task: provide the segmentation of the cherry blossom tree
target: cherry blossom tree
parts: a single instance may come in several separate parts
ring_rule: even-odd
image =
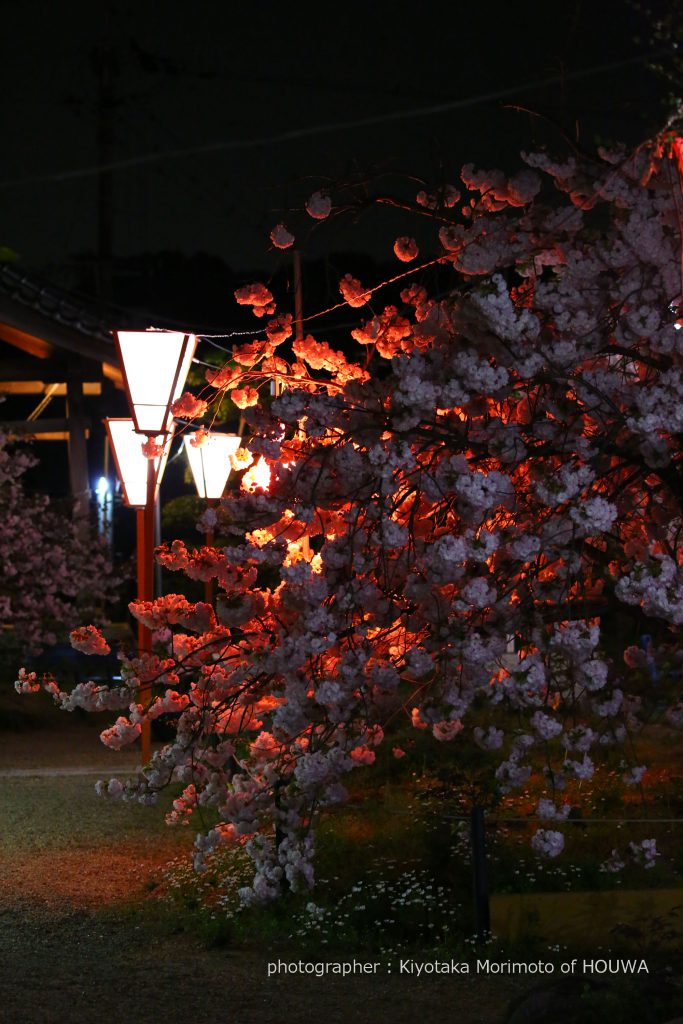
[[[430,243],[405,234],[395,240],[397,301],[381,305],[384,283],[362,283],[349,273],[340,280],[340,302],[357,311],[356,354],[338,351],[316,334],[293,337],[292,318],[260,282],[238,290],[236,297],[260,318],[252,340],[235,348],[232,362],[209,374],[203,402],[230,393],[251,427],[252,439],[234,458],[242,489],[204,517],[234,541],[221,548],[164,545],[156,555],[167,569],[217,583],[216,608],[174,595],[131,605],[133,615],[154,630],[154,650],[122,660],[122,684],[114,689],[87,683],[66,694],[51,678],[42,682],[64,708],[117,709],[122,714],[102,739],[115,748],[135,740],[144,719],[179,712],[176,739],[157,752],[139,779],[100,785],[105,795],[149,802],[173,779],[185,783],[168,819],[184,822],[197,807],[214,807],[220,822],[196,842],[197,866],[219,843],[245,841],[256,870],[246,903],[313,884],[314,825],[320,810],[345,800],[344,777],[372,762],[400,719],[454,747],[467,736],[490,753],[499,789],[512,794],[542,762],[547,790],[538,807],[534,850],[545,857],[560,853],[569,805],[563,795],[570,780],[591,778],[604,751],[627,742],[673,687],[669,721],[678,725],[683,605],[682,548],[683,333],[680,329],[682,206],[675,139],[666,137],[635,151],[603,153],[595,160],[527,153],[524,169],[512,176],[465,166],[459,184],[419,191],[409,210],[432,231]],[[329,222],[344,212],[332,191],[313,195],[300,216]],[[283,249],[294,243],[294,225],[280,223],[270,238]],[[442,295],[433,297],[425,284],[430,266],[439,266]],[[103,649],[94,630],[73,638],[83,651]],[[633,762],[623,783],[638,786],[646,767]],[[649,864],[657,853],[651,840],[632,854]],[[22,672],[17,688],[36,689],[40,681]],[[149,707],[138,702],[139,688],[153,686]],[[271,379],[285,390],[271,401]]]
[[[64,638],[85,617],[102,617],[102,611],[116,596],[121,577],[116,575],[104,546],[83,533],[79,523],[63,515],[51,504],[47,496],[30,492],[24,484],[23,474],[38,461],[26,444],[19,444],[0,428],[0,617],[6,629],[4,641],[25,654],[37,655],[46,647],[55,644],[61,634]]]

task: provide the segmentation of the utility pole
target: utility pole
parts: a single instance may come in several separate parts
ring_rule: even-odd
[[[116,51],[109,38],[105,38],[93,51],[93,61],[97,82],[97,158],[100,169],[97,178],[97,293],[102,308],[112,299],[113,267],[114,217],[113,195],[114,191],[113,170],[107,169],[114,156],[114,116],[117,105],[115,83],[118,72],[118,63]]]
[[[112,42],[111,24],[112,8],[107,4],[105,29],[101,41],[92,49],[91,58],[96,81],[96,148],[99,171],[97,177],[97,221],[95,285],[101,318],[106,319],[106,306],[112,300],[113,284],[113,248],[114,240],[113,171],[107,168],[114,158],[114,118],[116,107],[115,81],[118,73],[118,62],[116,50]],[[105,435],[104,445],[105,478],[107,476],[108,450],[108,439]]]
[[[301,255],[299,249],[294,249],[293,254],[294,301],[295,303],[295,339],[300,342],[303,338],[303,305],[302,286],[301,263]]]
[[[293,252],[294,304],[295,302],[295,339],[299,341],[303,340],[303,296],[301,266],[301,252],[296,248]],[[306,534],[302,539],[301,546],[301,551],[303,558],[307,561],[311,561],[311,551],[309,538]]]

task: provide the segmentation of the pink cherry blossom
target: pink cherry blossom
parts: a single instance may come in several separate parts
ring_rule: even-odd
[[[284,224],[279,223],[270,231],[270,239],[274,246],[279,249],[286,249],[292,246],[295,240],[294,235],[291,234]]]
[[[80,627],[70,632],[70,643],[73,648],[86,654],[107,655],[111,649],[99,629],[92,625],[84,627]]]
[[[177,417],[192,419],[198,418],[204,415],[208,407],[208,403],[205,401],[196,397],[188,392],[184,392],[179,399],[174,402],[171,408],[173,415]]]
[[[591,163],[530,153],[518,174],[462,168],[463,198],[453,186],[424,186],[415,204],[439,271],[412,279],[408,263],[392,281],[363,285],[350,271],[341,277],[340,293],[355,320],[346,339],[327,341],[315,315],[308,334],[293,341],[291,312],[274,317],[275,298],[262,283],[239,288],[236,299],[268,319],[265,331],[235,348],[230,366],[209,373],[209,405],[230,390],[252,434],[232,463],[243,475],[238,487],[200,523],[230,538],[220,549],[174,542],[159,549],[158,559],[168,570],[216,584],[216,608],[172,594],[130,608],[155,633],[154,652],[122,655],[120,685],[82,684],[66,693],[56,680],[20,675],[16,687],[30,693],[40,684],[61,707],[113,711],[119,719],[102,737],[113,747],[133,742],[142,722],[170,708],[178,714],[176,737],[154,755],[139,779],[100,789],[108,797],[151,802],[171,778],[183,783],[169,819],[188,822],[206,804],[218,822],[194,844],[198,870],[221,842],[242,842],[254,865],[254,881],[241,892],[245,904],[312,886],[315,825],[321,810],[345,801],[348,773],[376,770],[384,744],[398,759],[426,743],[451,743],[454,758],[475,744],[490,761],[490,778],[511,805],[524,806],[524,790],[535,771],[536,817],[554,827],[537,830],[530,843],[540,857],[559,856],[571,797],[606,768],[615,746],[624,754],[621,783],[636,787],[646,771],[629,744],[648,717],[670,700],[667,722],[682,725],[677,632],[683,621],[683,512],[680,483],[683,369],[678,171],[667,140],[625,155]],[[353,199],[330,190],[310,198],[306,209],[317,220],[353,207]],[[649,839],[624,854],[606,851],[605,871],[629,860],[652,867],[657,849]],[[402,727],[420,730],[419,742],[400,745]],[[267,384],[273,377],[287,385],[283,394],[271,400]]]
[[[325,220],[329,215],[332,208],[332,201],[329,195],[321,191],[317,191],[310,196],[305,204],[307,213],[313,218],[317,220]]]
[[[419,251],[416,241],[412,238],[407,236],[400,236],[394,243],[394,252],[398,259],[404,262],[409,262],[417,258]]]

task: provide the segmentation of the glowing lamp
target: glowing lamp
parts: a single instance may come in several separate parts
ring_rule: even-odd
[[[243,476],[241,485],[243,490],[252,493],[258,490],[267,492],[271,482],[272,475],[270,466],[262,455],[256,463],[251,466]]]
[[[197,344],[196,336],[190,334],[153,330],[141,331],[115,331],[114,335],[128,399],[136,431],[152,436],[169,432],[173,419],[170,406],[181,396]]]
[[[196,448],[191,442],[196,433],[187,434],[185,448],[199,498],[211,500],[219,500],[223,493],[231,470],[231,457],[239,447],[240,439],[238,435],[208,432],[202,445]]]
[[[148,462],[152,460],[154,477],[154,494],[156,498],[167,460],[173,435],[174,425],[172,419],[169,432],[155,437],[156,442],[163,446],[162,454],[149,461],[142,451],[143,438],[137,431],[132,418],[107,418],[105,422],[119,478],[123,489],[125,502],[129,507],[141,509],[147,505],[148,487]]]

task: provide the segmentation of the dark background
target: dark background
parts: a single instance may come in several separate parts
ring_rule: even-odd
[[[148,280],[132,297],[156,303],[159,315],[197,315],[196,304],[178,294],[182,268],[193,278],[221,277],[221,261],[238,272],[254,268],[275,269],[284,257],[269,250],[268,230],[318,186],[352,174],[381,178],[384,188],[397,188],[406,173],[434,182],[454,181],[463,162],[516,169],[519,150],[545,143],[560,152],[567,148],[562,133],[591,150],[599,140],[639,141],[665,122],[664,89],[644,55],[667,49],[667,41],[654,38],[656,18],[676,7],[668,2],[641,12],[624,0],[558,0],[554,2],[416,4],[410,9],[382,4],[229,3],[163,4],[36,0],[4,0],[0,60],[3,149],[0,178],[0,243],[16,251],[26,265],[45,271],[56,284],[96,292],[98,260],[114,260],[107,297],[114,300],[135,292],[130,282]],[[390,257],[391,238],[375,224],[369,228],[340,224],[319,243],[315,234],[307,240],[305,257],[360,248],[380,260]],[[228,325],[234,309],[229,293],[224,308],[204,308],[203,323]],[[451,102],[463,104],[449,111],[393,119],[396,113]],[[103,205],[98,164],[139,161],[111,172]],[[252,142],[318,126],[321,130],[302,137],[256,144]],[[385,115],[390,121],[334,129],[334,125]],[[542,119],[509,108],[516,103],[542,115]],[[167,295],[157,276],[176,278]],[[201,151],[215,144],[242,148]]]
[[[668,93],[677,89],[675,40],[683,41],[678,0],[640,5],[636,0],[575,0],[469,3],[337,4],[199,2],[187,4],[35,0],[0,0],[0,102],[3,144],[0,165],[0,245],[18,254],[19,265],[72,293],[115,326],[120,313],[137,312],[151,324],[227,334],[257,326],[251,313],[235,305],[232,291],[243,282],[266,279],[285,309],[291,307],[291,255],[272,249],[268,231],[282,219],[294,229],[302,252],[305,314],[339,301],[338,278],[349,270],[371,285],[396,272],[393,238],[416,230],[408,216],[386,207],[357,221],[337,216],[319,226],[301,211],[309,193],[340,181],[365,181],[369,191],[413,197],[420,187],[457,181],[462,163],[518,170],[521,150],[546,146],[561,157],[574,145],[593,153],[598,144],[619,140],[635,145],[663,127],[672,108]],[[65,452],[41,446],[41,483],[55,495],[65,490]],[[123,396],[90,401],[92,419],[126,412]],[[343,345],[347,314],[315,322],[334,345]],[[215,346],[231,341],[201,342],[200,358],[226,358]],[[101,436],[94,447],[93,483],[99,474]],[[164,485],[166,490],[180,471],[177,462]]]

